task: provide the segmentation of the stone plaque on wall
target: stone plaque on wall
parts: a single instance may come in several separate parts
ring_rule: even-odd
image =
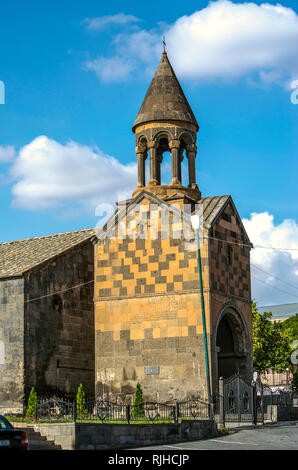
[[[146,366],[145,369],[145,374],[148,375],[158,375],[159,373],[159,366]]]

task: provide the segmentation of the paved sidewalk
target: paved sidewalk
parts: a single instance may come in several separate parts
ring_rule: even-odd
[[[229,435],[207,439],[170,445],[166,445],[137,448],[147,450],[187,450],[298,450],[298,421],[287,422],[254,427],[246,427],[234,428]]]

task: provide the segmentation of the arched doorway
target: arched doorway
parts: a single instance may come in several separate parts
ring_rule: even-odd
[[[238,373],[249,380],[252,371],[251,368],[251,345],[248,337],[247,328],[241,315],[234,308],[227,308],[220,315],[217,323],[216,336],[217,366],[217,373],[218,377],[227,378],[237,373]]]

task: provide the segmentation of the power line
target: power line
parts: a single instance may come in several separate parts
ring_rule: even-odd
[[[293,294],[280,289],[276,287],[266,283],[266,282],[258,278],[254,275],[252,275],[254,279],[255,279],[261,282],[267,286],[267,287],[271,287],[272,289],[277,290],[285,294],[289,295],[298,299],[298,296],[297,296]]]
[[[268,272],[260,268],[252,263],[251,262],[251,266],[252,266],[257,269],[266,274],[269,275],[283,283],[297,290],[298,290],[298,287],[291,284],[285,281],[284,281],[271,273]]]
[[[91,281],[70,287],[56,292],[52,293],[39,297],[31,299],[24,301],[24,303],[26,303],[34,301],[43,299],[55,295],[66,292],[67,291],[84,286],[93,282],[95,281],[93,280],[91,280]]]
[[[219,238],[213,237],[207,236],[209,237],[199,237],[202,239],[210,239],[219,241],[225,243],[237,245],[237,246],[241,247],[258,248],[271,250],[282,251],[298,251],[298,248],[280,248],[268,246],[257,245],[247,244],[239,242],[240,243],[221,239]]]

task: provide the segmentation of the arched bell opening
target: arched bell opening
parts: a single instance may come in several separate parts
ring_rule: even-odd
[[[195,137],[190,133],[184,132],[180,137],[181,146],[180,144],[181,152],[181,165],[183,160],[184,152],[187,158],[188,170],[188,187],[196,187],[196,178],[195,161],[197,149],[195,143]]]
[[[155,136],[156,148],[156,179],[158,185],[164,185],[169,183],[166,180],[166,176],[169,172],[168,171],[168,155],[170,151],[169,146],[169,136],[166,132],[161,132]]]
[[[145,136],[140,136],[137,142],[136,152],[138,169],[138,187],[142,187],[146,186],[146,182],[148,179],[148,170],[146,169],[147,151],[147,140]]]

